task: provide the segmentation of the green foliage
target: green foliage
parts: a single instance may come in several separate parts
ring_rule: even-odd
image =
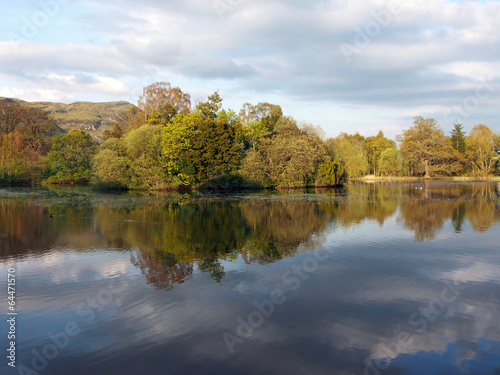
[[[161,126],[166,123],[171,122],[173,118],[177,113],[174,107],[170,103],[166,103],[168,104],[163,105],[156,109],[153,109],[149,114],[148,118],[148,122],[150,125]]]
[[[396,149],[392,148],[386,148],[380,155],[378,164],[379,166],[379,171],[383,174],[387,174],[393,176],[400,174],[402,170],[402,163],[400,153]]]
[[[162,132],[162,150],[164,158],[164,164],[166,169],[166,173],[172,177],[173,185],[181,185],[188,186],[195,183],[195,171],[194,166],[190,161],[189,154],[192,148],[192,141],[196,134],[196,124],[201,121],[201,115],[193,113],[187,115],[181,114],[174,117],[172,122],[164,124]]]
[[[495,151],[496,146],[495,141],[495,135],[486,125],[480,124],[473,128],[466,140],[466,155],[473,169],[474,174],[482,176],[487,176],[494,168],[498,160],[498,156]]]
[[[378,132],[377,136],[371,137],[367,137],[364,147],[365,149],[365,154],[367,159],[369,171],[370,172],[376,175],[379,174],[380,170],[379,162],[382,152],[388,148],[392,148],[395,149],[395,142],[385,137],[382,131]]]
[[[232,125],[235,121],[235,117],[231,112],[221,111],[221,104],[222,100],[217,91],[205,102],[198,104],[197,111],[189,114],[176,116],[171,123],[166,123],[163,127],[163,134],[162,147],[167,174],[172,177],[173,183],[189,186],[205,184],[214,179],[218,179],[231,173],[238,165],[240,157],[238,152],[237,127]]]
[[[324,163],[319,167],[317,180],[316,185],[321,186],[339,186],[344,184],[347,180],[347,176],[345,171],[343,167],[339,162],[333,161],[329,161]]]
[[[119,123],[117,122],[116,121],[113,125],[113,126],[112,130],[105,130],[103,136],[103,141],[105,141],[110,138],[121,138],[123,134],[123,131]]]
[[[241,174],[250,181],[265,187],[273,186],[286,187],[298,187],[305,186],[307,181],[317,169],[317,166],[327,159],[326,148],[322,140],[310,129],[300,129],[295,120],[289,117],[281,117],[275,125],[274,133],[271,139],[263,137],[253,149],[248,152],[242,163]]]
[[[466,137],[462,124],[456,124],[455,123],[454,128],[451,133],[451,143],[453,148],[462,154],[464,154],[466,150]]]
[[[92,172],[92,166],[91,162],[93,154],[95,153],[96,147],[89,134],[81,130],[73,129],[67,134],[62,136],[57,136],[53,139],[51,150],[47,156],[47,162],[50,172],[49,183],[86,183],[90,181]]]
[[[265,129],[269,132],[274,132],[274,127],[278,121],[283,115],[282,108],[278,105],[272,104],[265,102],[261,102],[255,106],[249,103],[245,103],[239,113],[239,118],[242,123],[245,124],[251,121],[256,121],[260,122]]]
[[[209,113],[208,117],[203,117],[201,121],[196,124],[195,132],[196,136],[191,140],[192,149],[189,153],[189,159],[194,167],[196,183],[207,183],[210,179],[217,178],[223,175],[229,174],[232,170],[236,168],[239,162],[238,146],[235,129],[229,124],[224,116],[213,119]]]
[[[368,169],[368,163],[365,154],[364,137],[358,134],[350,135],[342,132],[335,140],[336,149],[336,153],[340,161],[348,173],[349,177],[357,177],[366,173]]]
[[[434,119],[427,119],[419,116],[414,118],[414,125],[397,138],[401,143],[401,149],[404,159],[408,163],[414,163],[424,168],[425,177],[430,177],[438,173],[447,174],[457,173],[461,168],[457,153],[451,146],[449,139],[445,136],[441,128]]]
[[[222,99],[220,96],[218,90],[209,96],[207,101],[199,103],[196,108],[197,112],[199,112],[203,118],[215,120],[218,114],[222,107]]]
[[[164,161],[161,150],[162,144],[161,128],[151,125],[144,125],[136,129],[132,129],[121,138],[110,138],[103,143],[98,153],[94,158],[94,183],[100,187],[111,188],[144,189],[159,188],[166,187],[166,178],[163,167]]]

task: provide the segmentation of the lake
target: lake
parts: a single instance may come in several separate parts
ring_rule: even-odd
[[[0,363],[2,374],[121,374],[500,374],[500,184],[478,183],[415,182],[350,185],[341,189],[274,191],[231,194],[149,194],[143,193],[103,194],[80,188],[0,189],[1,334],[3,354]],[[8,366],[10,340],[6,337],[14,324],[16,369]],[[15,309],[9,310],[7,287],[8,274],[15,278]]]

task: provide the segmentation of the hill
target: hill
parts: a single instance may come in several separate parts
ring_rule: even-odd
[[[125,115],[134,105],[126,101],[106,102],[77,102],[69,104],[48,102],[28,102],[14,98],[4,98],[0,97],[0,100],[5,100],[17,102],[23,105],[27,105],[41,109],[45,111],[55,119],[57,125],[66,132],[74,128],[88,131],[93,138],[98,141],[102,139],[104,131],[111,128],[113,122],[118,120],[119,117]]]

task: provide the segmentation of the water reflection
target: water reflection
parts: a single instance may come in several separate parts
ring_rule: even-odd
[[[130,259],[146,277],[147,282],[159,288],[169,288],[192,276],[194,269],[206,272],[219,283],[224,279],[225,271],[221,262],[241,259],[248,264],[255,263],[266,264],[321,246],[327,234],[339,229],[348,229],[365,221],[376,221],[381,227],[391,216],[413,233],[415,241],[435,240],[449,219],[455,232],[460,234],[466,221],[475,231],[484,232],[500,219],[498,186],[493,184],[468,184],[420,183],[422,184],[353,185],[341,190],[289,191],[282,193],[267,193],[241,197],[177,196],[174,201],[161,196],[151,201],[116,201],[120,196],[79,195],[62,191],[50,191],[49,198],[41,201],[39,196],[32,200],[21,197],[0,197],[0,245],[2,259],[43,253],[51,248],[67,248],[84,250],[110,248],[136,251]]]
[[[59,190],[25,194],[20,190],[8,196],[0,190],[0,261],[4,267],[9,259],[17,266],[23,283],[18,300],[22,301],[23,333],[19,339],[19,363],[30,366],[32,349],[42,353],[44,345],[51,343],[48,332],[61,332],[67,322],[75,321],[82,330],[44,372],[52,374],[164,374],[168,362],[168,373],[239,374],[273,373],[356,374],[434,374],[463,373],[494,374],[500,362],[500,302],[498,295],[500,256],[498,252],[499,192],[496,184],[414,184],[352,185],[344,189],[261,193],[235,196],[185,195],[106,195]],[[257,314],[278,288],[285,298],[249,335],[238,336],[238,326]],[[231,355],[222,335],[229,332],[239,338]],[[294,270],[300,269],[305,273],[301,279]]]

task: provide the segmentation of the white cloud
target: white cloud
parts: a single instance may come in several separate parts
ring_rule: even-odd
[[[400,0],[400,11],[371,35],[367,46],[356,45],[359,31],[365,31],[379,19],[376,15],[387,14],[389,1],[262,1],[232,3],[221,18],[211,1],[190,0],[183,2],[148,0],[141,2],[141,12],[137,12],[136,2],[127,0],[102,3],[86,1],[65,6],[66,18],[56,17],[35,38],[19,45],[16,52],[10,42],[0,42],[0,69],[3,77],[14,84],[9,91],[56,90],[65,98],[94,95],[114,100],[130,91],[146,77],[178,77],[179,81],[197,82],[199,88],[216,84],[223,90],[228,87],[236,97],[240,92],[250,96],[249,101],[255,102],[272,92],[283,102],[294,101],[306,104],[320,101],[332,106],[363,104],[390,109],[385,120],[404,119],[402,112],[429,109],[438,112],[463,101],[478,80],[485,79],[493,86],[500,89],[498,46],[500,42],[500,2]],[[492,97],[485,101],[470,121],[488,123],[497,104]],[[359,49],[349,64],[339,46],[346,42]],[[318,115],[310,108],[311,119],[335,117],[335,113]],[[366,124],[363,118],[357,125],[358,130]],[[50,32],[57,34],[57,39],[50,40]],[[158,73],[152,76],[146,72],[152,70]]]

